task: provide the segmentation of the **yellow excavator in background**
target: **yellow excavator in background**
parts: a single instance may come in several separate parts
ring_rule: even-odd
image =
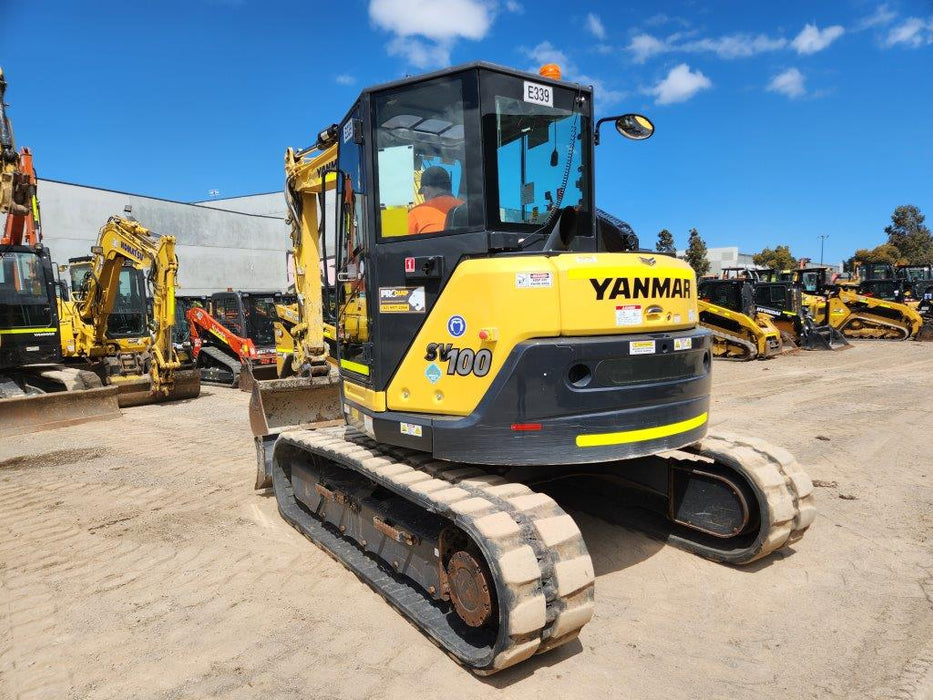
[[[173,345],[173,328],[175,321],[175,283],[178,267],[174,236],[157,236],[130,217],[112,216],[101,229],[80,289],[73,300],[60,299],[58,307],[60,321],[62,354],[66,361],[87,362],[108,383],[119,387],[118,400],[121,407],[171,400],[197,397],[200,391],[199,374],[193,370],[180,370],[180,363]],[[132,267],[148,268],[153,298],[153,331],[135,339],[114,339],[107,336],[108,322],[120,292],[121,273],[132,273],[132,269],[124,270],[127,261]]]
[[[365,89],[341,122],[321,131],[314,147],[285,155],[301,322],[295,334],[308,366],[304,387],[291,392],[278,380],[254,383],[249,415],[257,444],[257,486],[272,485],[282,517],[355,573],[459,662],[481,674],[493,673],[575,639],[594,611],[594,568],[579,529],[555,500],[576,492],[575,507],[622,518],[625,493],[644,515],[635,522],[667,542],[717,561],[746,564],[800,539],[815,517],[811,482],[790,454],[759,439],[708,435],[712,334],[698,323],[695,274],[685,262],[644,249],[595,207],[593,158],[603,122],[635,141],[649,138],[655,127],[641,114],[593,119],[593,88],[561,81],[556,65],[536,76],[481,62]],[[324,323],[333,323],[337,380],[331,378]],[[307,427],[322,415],[341,416],[347,425]],[[332,219],[320,203],[330,190],[336,205]]]

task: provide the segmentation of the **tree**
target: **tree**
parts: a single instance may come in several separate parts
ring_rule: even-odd
[[[885,232],[888,236],[888,244],[895,246],[900,252],[900,257],[905,258],[908,264],[933,264],[933,236],[928,228],[924,223],[925,217],[915,205],[903,205],[895,208],[891,218],[893,223],[885,228]]]
[[[707,258],[707,246],[699,234],[696,228],[692,228],[689,233],[688,246],[685,255],[685,259],[694,270],[698,278],[708,273],[711,264]]]
[[[888,264],[893,265],[906,263],[899,249],[892,244],[886,243],[878,246],[873,249],[860,249],[856,250],[853,256],[853,260],[868,264]]]
[[[753,264],[766,268],[781,270],[794,269],[797,265],[797,260],[792,255],[788,245],[778,245],[775,249],[765,248],[759,253],[753,256]]]
[[[663,229],[658,234],[658,239],[656,245],[656,252],[667,253],[672,255],[676,255],[676,251],[673,236],[667,229]]]

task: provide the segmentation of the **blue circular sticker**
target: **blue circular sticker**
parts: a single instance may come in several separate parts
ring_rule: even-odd
[[[463,317],[459,315],[455,315],[450,317],[447,324],[448,331],[452,337],[461,337],[466,331],[466,323]]]

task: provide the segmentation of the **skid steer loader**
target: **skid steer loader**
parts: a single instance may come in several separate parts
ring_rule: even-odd
[[[784,344],[780,331],[774,326],[769,315],[760,313],[756,310],[753,285],[747,278],[731,278],[727,279],[705,279],[700,281],[698,287],[699,322],[713,333],[713,356],[722,359],[745,361],[756,359],[767,359],[796,348],[793,344]]]
[[[272,485],[282,517],[367,583],[460,663],[481,674],[493,673],[574,639],[593,615],[595,574],[587,548],[574,521],[542,488],[558,495],[577,478],[597,484],[592,496],[618,509],[623,493],[634,493],[654,531],[668,542],[717,561],[746,564],[800,539],[815,517],[811,482],[791,455],[756,438],[708,434],[713,335],[699,324],[695,274],[684,261],[637,248],[637,240],[595,209],[592,157],[604,122],[632,140],[646,140],[655,129],[648,119],[634,113],[594,120],[592,88],[560,80],[552,66],[547,78],[480,62],[365,89],[341,121],[321,131],[314,147],[285,154],[293,236],[305,254],[297,257],[299,305],[306,328],[299,332],[309,371],[302,391],[336,399],[342,425],[298,427],[321,418],[322,403],[282,400],[289,394],[273,381],[255,383],[250,408],[257,449],[257,485]],[[335,327],[337,378],[329,374],[324,323]],[[327,192],[336,205],[328,215]]]

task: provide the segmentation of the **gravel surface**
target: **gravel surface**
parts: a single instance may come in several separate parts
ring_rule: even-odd
[[[595,697],[933,698],[933,344],[866,342],[845,353],[800,353],[760,363],[715,363],[712,428],[756,435],[792,451],[817,484],[818,520],[799,543],[745,569],[716,565],[595,517],[575,514],[595,563],[597,614],[576,642],[500,674],[482,679],[462,669],[362,583],[280,520],[272,496],[253,491],[254,453],[247,421],[247,394],[207,385],[196,401],[124,409],[122,418],[4,440],[0,447],[0,698],[409,697]]]

